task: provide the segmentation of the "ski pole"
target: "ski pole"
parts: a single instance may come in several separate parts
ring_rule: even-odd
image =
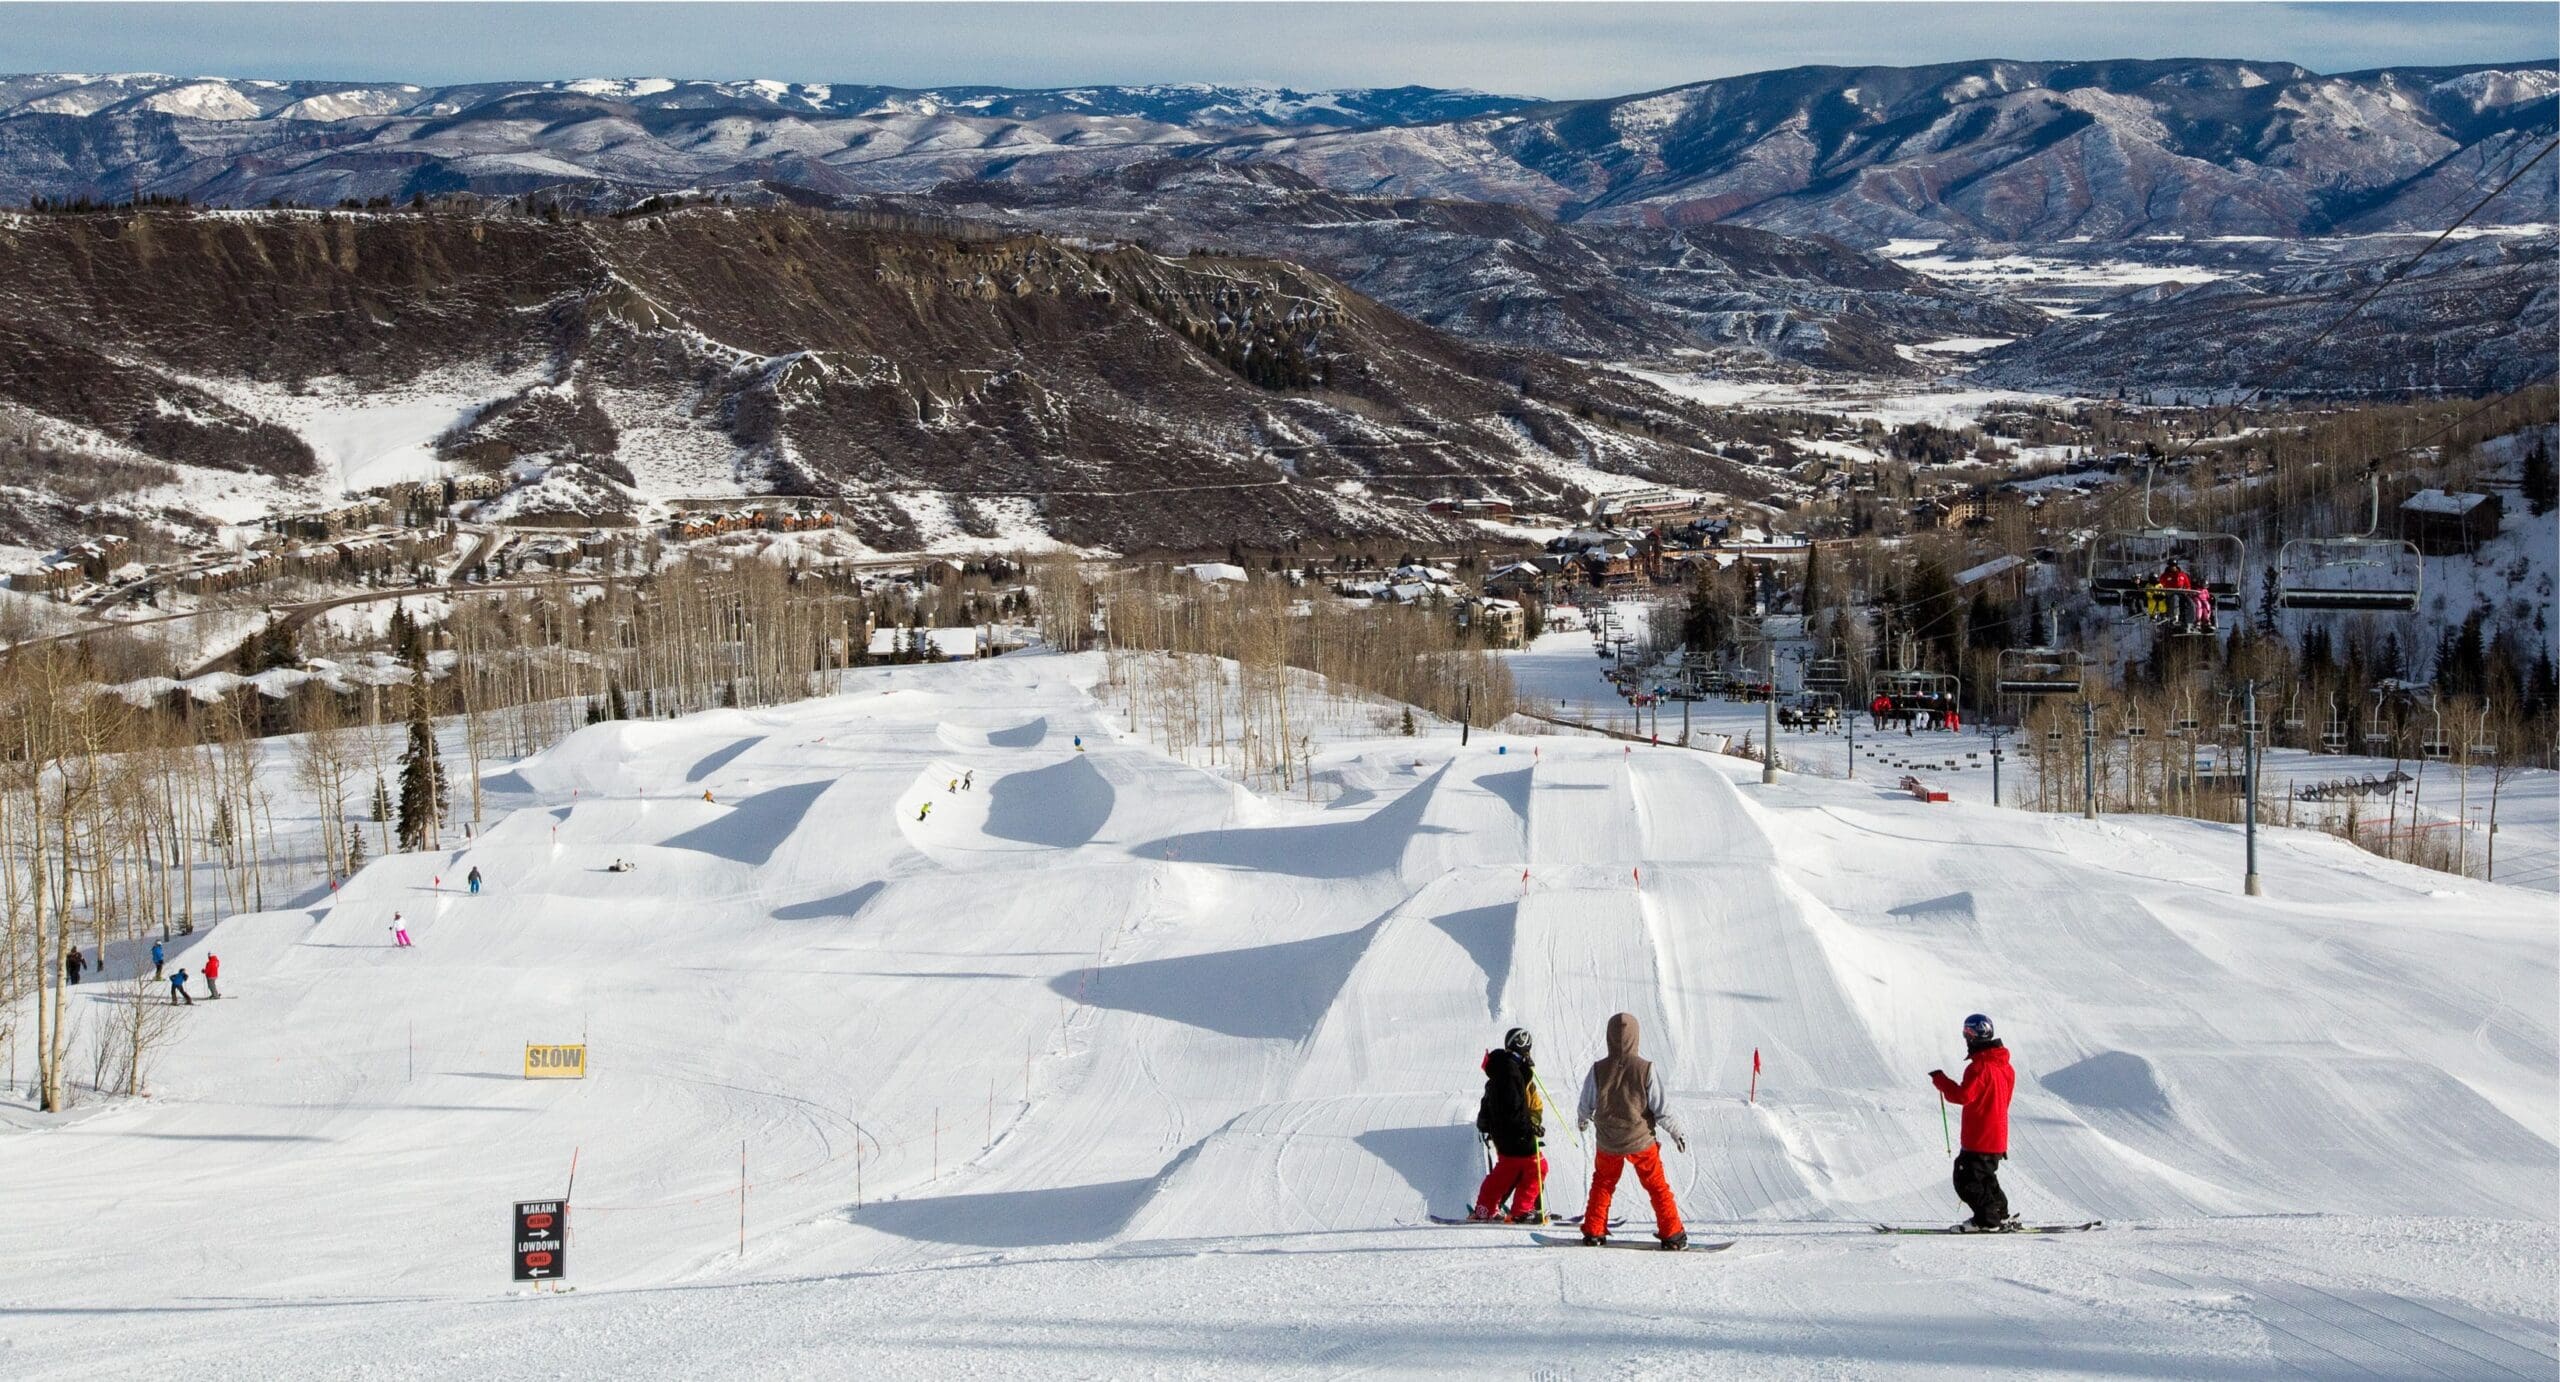
[[[1942,1142],[1946,1151],[1952,1153],[1952,1141],[1946,1102],[1942,1097],[1937,1100],[1942,1122]]]
[[[1543,1084],[1542,1078],[1538,1076],[1533,1068],[1531,1074],[1531,1081],[1546,1108],[1552,1110],[1560,1108],[1552,1094]],[[1566,1130],[1568,1138],[1577,1151],[1582,1150],[1578,1135],[1570,1121],[1559,1124]]]

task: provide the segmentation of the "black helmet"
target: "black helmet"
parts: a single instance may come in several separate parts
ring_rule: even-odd
[[[1514,1027],[1507,1032],[1504,1042],[1504,1049],[1518,1056],[1525,1057],[1530,1055],[1532,1043],[1530,1034],[1523,1028]]]

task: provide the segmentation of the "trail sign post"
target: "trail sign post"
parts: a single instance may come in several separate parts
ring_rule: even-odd
[[[527,1043],[524,1055],[524,1077],[528,1079],[583,1079],[586,1072],[586,1049],[584,1043],[553,1045]]]
[[[566,1275],[566,1227],[569,1207],[566,1199],[515,1203],[511,1255],[513,1279],[518,1282],[553,1281]]]

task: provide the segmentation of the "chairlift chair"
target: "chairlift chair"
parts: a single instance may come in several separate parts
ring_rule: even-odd
[[[2368,527],[2360,536],[2289,539],[2280,549],[2277,571],[2277,603],[2287,609],[2406,612],[2418,608],[2423,587],[2424,557],[2414,543],[2379,537],[2379,476],[2369,477],[2372,497]]]
[[[2164,623],[2201,626],[2204,621],[2194,617],[2201,600],[2159,587],[2157,576],[2173,560],[2187,572],[2197,590],[2208,593],[2217,606],[2237,599],[2246,566],[2246,545],[2238,535],[2192,530],[2155,523],[2151,516],[2152,476],[2146,475],[2142,526],[2105,533],[2089,547],[2088,588],[2095,601]]]
[[[2128,707],[2123,732],[2127,739],[2138,740],[2147,738],[2147,731],[2139,707]]]
[[[2445,730],[2441,704],[2431,697],[2429,707],[2432,718],[2432,725],[2422,738],[2420,747],[2422,756],[2430,761],[2441,762],[2451,758],[2451,744]]]
[[[1956,693],[1958,681],[1952,674],[1904,668],[1880,670],[1873,675],[1872,682],[1877,692],[1899,701],[1908,697],[1945,697],[1952,700]]]
[[[1848,683],[1845,663],[1838,657],[1824,657],[1811,660],[1806,664],[1802,679],[1806,690],[1836,692],[1846,687]]]
[[[2003,650],[1997,655],[1996,688],[2002,696],[2039,697],[2053,695],[2078,695],[2084,691],[2087,666],[2085,655],[2078,650],[2040,647]]]

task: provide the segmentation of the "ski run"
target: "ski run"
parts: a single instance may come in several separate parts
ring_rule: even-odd
[[[220,955],[223,1000],[182,1008],[148,1098],[10,1115],[0,1134],[0,1376],[35,1378],[942,1376],[2553,1377],[2560,1165],[2551,896],[2407,868],[2306,830],[2263,832],[2264,898],[2239,896],[2235,829],[2156,815],[2085,821],[1794,773],[1769,786],[1745,760],[1564,732],[1337,736],[1317,746],[1318,799],[1251,791],[1151,747],[1096,691],[1102,658],[1042,653],[847,674],[837,695],[773,710],[601,724],[486,776],[487,825],[441,852],[379,858],[341,888],[176,939],[172,968]],[[1598,1132],[1574,1130],[1576,1099],[1614,1014],[1631,1014],[1685,1148],[1658,1149],[1692,1252],[1536,1252],[1530,1229],[1434,1226],[1474,1204],[1487,1159],[1475,1129],[1487,1055],[1524,1027],[1545,1090],[1547,1234],[1574,1245]],[[1878,1234],[1963,1218],[1949,1175],[1957,1123],[1927,1073],[1965,1077],[1964,1018],[1991,1016],[2014,1076],[1999,1183],[2027,1225],[2103,1225],[2063,1234]],[[513,1205],[567,1200],[566,1293],[509,1280]],[[1654,1212],[1630,1165],[1610,1242],[1653,1248]],[[524,1079],[527,1044],[584,1044],[584,1079]],[[94,1030],[126,989],[91,979],[71,1005]],[[148,973],[149,957],[109,953],[109,977]]]

